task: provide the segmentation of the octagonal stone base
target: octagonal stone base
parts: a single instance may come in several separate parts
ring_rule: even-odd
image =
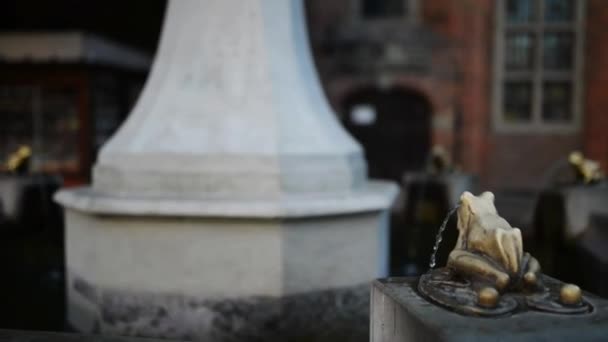
[[[68,311],[68,322],[78,331],[180,339],[202,339],[211,341],[250,340],[282,340],[305,336],[311,340],[366,340],[370,281],[386,272],[386,225],[382,208],[387,206],[394,194],[394,186],[390,185],[383,191],[342,198],[341,205],[351,207],[347,212],[327,212],[341,200],[311,201],[317,208],[283,207],[278,213],[258,205],[259,217],[242,217],[214,215],[196,216],[197,201],[172,204],[183,211],[170,216],[171,205],[162,206],[162,201],[154,200],[155,210],[144,208],[146,203],[116,198],[98,198],[88,190],[61,191],[56,199],[66,206],[66,247]],[[198,202],[200,212],[211,209],[205,202]]]

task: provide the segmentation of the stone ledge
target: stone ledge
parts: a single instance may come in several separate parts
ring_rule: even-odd
[[[92,214],[107,215],[152,216],[215,217],[275,219],[288,218],[304,218],[361,213],[384,210],[390,206],[398,191],[397,186],[391,182],[377,181],[370,181],[367,185],[359,189],[344,193],[326,194],[293,195],[289,194],[276,198],[264,199],[214,199],[140,198],[130,198],[106,195],[97,193],[90,187],[60,190],[54,197],[57,202],[68,208]]]
[[[177,342],[177,340],[141,338],[113,336],[108,336],[85,334],[49,332],[36,331],[8,330],[0,329],[0,341],[5,342],[34,342],[38,341],[53,342],[173,342]]]
[[[608,334],[608,301],[586,293],[585,296],[594,307],[594,311],[588,314],[574,315],[565,314],[561,315],[534,311],[526,311],[499,318],[490,318],[466,316],[450,311],[427,301],[416,290],[417,278],[388,278],[375,281],[372,286],[371,342],[406,341],[579,341],[605,341]]]

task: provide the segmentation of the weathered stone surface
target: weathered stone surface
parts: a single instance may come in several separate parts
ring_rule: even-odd
[[[193,217],[207,217],[274,218],[295,218],[336,215],[383,210],[389,206],[392,199],[397,194],[397,187],[393,184],[381,181],[369,181],[366,185],[354,190],[348,194],[338,193],[330,195],[320,194],[306,196],[284,195],[280,200],[263,198],[251,199],[232,199],[228,198],[211,200],[166,197],[162,198],[136,198],[110,196],[98,193],[90,188],[82,188],[58,192],[55,198],[58,202],[70,208],[95,214],[113,215],[170,216]]]
[[[70,286],[87,300],[93,309],[95,333],[191,340],[216,341],[362,341],[368,340],[369,300],[369,285],[365,284],[328,290],[300,293],[281,297],[271,296],[256,296],[233,298],[220,298],[212,299],[178,294],[156,293],[145,293],[122,290],[97,288],[80,278],[76,278]]]
[[[151,75],[135,108],[119,131],[101,150],[93,172],[93,186],[62,191],[54,197],[66,208],[66,260],[69,284],[81,277],[91,285],[68,286],[68,321],[77,329],[84,332],[97,330],[131,334],[143,329],[147,336],[193,336],[224,340],[231,331],[237,339],[244,330],[252,338],[269,323],[256,314],[290,316],[293,301],[282,298],[357,286],[386,273],[386,223],[384,213],[397,193],[394,184],[368,181],[361,148],[343,129],[328,105],[317,80],[308,45],[302,1],[266,0],[170,0],[161,39]],[[353,323],[343,325],[338,317],[329,327],[317,322],[325,315],[311,312],[294,320],[312,328],[284,328],[295,337],[338,330],[350,334]],[[178,305],[171,310],[156,308],[156,294],[171,294],[180,298],[193,298],[214,303],[193,309]],[[341,306],[343,301],[322,296],[320,300],[339,315],[354,312]],[[217,305],[237,308],[238,318],[225,323],[221,320]],[[108,291],[101,298],[92,288],[120,291],[110,301]],[[102,311],[92,298],[113,304]],[[115,309],[137,297],[137,304]]]
[[[497,318],[489,318],[465,316],[445,309],[429,302],[416,291],[417,278],[389,278],[376,281],[372,284],[371,342],[408,341],[579,341],[605,341],[608,334],[608,301],[586,293],[585,298],[595,307],[590,314],[564,315],[551,314],[535,311],[520,311],[508,316]]]
[[[248,341],[257,335],[248,332],[268,329],[267,317],[275,317],[278,323],[286,316],[289,321],[277,336],[322,336],[341,334],[336,340],[346,340],[357,326],[366,331],[355,335],[366,340],[368,325],[358,314],[368,312],[368,291],[362,294],[362,305],[353,306],[347,291],[343,296],[341,290],[360,284],[367,284],[380,273],[379,268],[386,262],[382,257],[381,234],[378,213],[363,213],[356,216],[336,216],[286,220],[235,220],[216,218],[169,218],[89,215],[68,209],[66,235],[68,288],[68,322],[78,331],[179,338],[186,336],[206,337],[208,341],[229,341],[232,332],[236,341],[245,333]],[[226,323],[209,310],[219,310],[226,306],[236,306],[238,315]],[[308,307],[317,310],[299,314],[303,294],[318,293]],[[188,306],[188,302],[205,304],[193,309]],[[158,301],[176,303],[168,309]],[[228,324],[231,328],[219,330],[222,324]],[[165,313],[169,316],[161,320],[157,316]],[[104,311],[99,303],[104,303]]]
[[[378,213],[290,220],[242,220],[211,218],[172,218],[86,215],[69,209],[66,216],[66,257],[68,280],[73,276],[81,277],[95,286],[135,289],[155,293],[178,293],[212,298],[221,297],[278,296],[368,283],[382,274],[380,267],[387,261],[381,243],[385,234],[380,228]],[[68,287],[68,297],[72,293]]]
[[[95,166],[93,187],[96,192],[130,197],[229,198],[234,199],[277,198],[286,193],[345,193],[366,183],[366,168],[360,147],[341,127],[323,95],[310,54],[301,1],[178,0],[169,2],[161,39],[154,65],[145,88],[131,115],[117,133],[101,150]]]
[[[156,339],[111,336],[92,335],[69,333],[43,332],[37,331],[5,330],[0,330],[0,341],[5,342],[38,342],[42,341],[47,342],[172,342],[178,342],[174,340]]]

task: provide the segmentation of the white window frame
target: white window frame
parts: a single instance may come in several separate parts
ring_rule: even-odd
[[[507,32],[506,15],[506,8],[507,0],[496,0],[495,5],[495,30],[493,65],[493,97],[492,106],[494,131],[505,133],[516,133],[520,132],[539,133],[573,133],[580,131],[582,119],[583,69],[584,37],[586,0],[573,0],[575,14],[572,23],[544,23],[544,6],[545,0],[536,0],[539,6],[539,20],[533,23],[509,24],[508,28],[515,30],[520,29],[530,32],[535,33],[535,51],[533,51],[533,70],[528,72],[513,72],[513,76],[506,76],[505,57],[505,37]],[[542,33],[546,30],[550,31],[561,30],[567,30],[573,34],[574,44],[572,69],[568,71],[549,71],[543,70],[543,48]],[[543,122],[542,115],[543,87],[543,80],[559,80],[570,81],[572,86],[571,111],[571,120],[567,122]],[[531,121],[527,122],[509,122],[505,120],[503,103],[504,89],[504,84],[507,79],[518,80],[518,73],[522,79],[532,80],[531,108],[532,106]]]

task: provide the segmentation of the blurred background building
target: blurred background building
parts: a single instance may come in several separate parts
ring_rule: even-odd
[[[608,32],[604,27],[608,20],[608,1],[597,0],[306,0],[309,34],[315,60],[326,94],[344,126],[363,146],[371,177],[403,183],[404,174],[426,169],[433,146],[443,146],[456,169],[477,176],[479,188],[495,191],[499,210],[513,225],[521,226],[527,239],[534,238],[535,201],[539,192],[552,186],[570,151],[578,150],[608,168],[608,117],[604,112],[608,82]],[[60,175],[65,185],[86,184],[97,149],[114,131],[129,112],[141,88],[157,43],[166,2],[162,0],[138,1],[7,0],[0,5],[0,161],[22,145],[32,146],[31,172]],[[600,217],[593,224],[602,225]]]
[[[608,8],[604,1],[532,0],[487,1],[483,0],[388,0],[384,1],[364,0],[320,1],[310,0],[309,26],[318,65],[328,95],[346,127],[365,146],[371,176],[399,180],[404,171],[421,168],[432,145],[442,144],[451,154],[454,162],[460,169],[479,175],[481,187],[504,193],[511,198],[524,200],[547,183],[548,171],[570,151],[580,149],[604,166],[608,161],[608,143],[602,131],[605,126],[602,105],[605,87],[605,57],[603,25]]]
[[[60,187],[80,185],[89,182],[91,166],[99,148],[119,126],[129,112],[145,81],[161,27],[165,1],[129,2],[93,2],[63,1],[51,2],[28,0],[24,1],[3,1],[0,5],[0,235],[0,271],[4,280],[0,288],[0,301],[6,309],[0,312],[0,325],[5,328],[65,330],[64,229],[61,209],[52,200],[53,193]],[[32,156],[14,159],[21,146],[28,146]],[[16,171],[11,161],[21,163]]]
[[[550,166],[573,149],[581,149],[604,166],[608,163],[608,143],[602,131],[602,115],[604,54],[602,26],[607,6],[603,1],[541,0],[341,0],[333,1],[307,0],[309,30],[317,65],[328,96],[345,126],[365,146],[371,177],[399,180],[404,171],[422,168],[432,145],[441,144],[449,151],[455,164],[462,169],[479,175],[482,186],[493,189],[524,190],[538,189]],[[141,54],[140,64],[119,58],[109,61],[95,51],[81,51],[82,55],[62,62],[68,47],[57,47],[58,54],[31,50],[32,40],[22,40],[18,56],[8,50],[6,33],[2,44],[3,88],[7,95],[13,82],[39,84],[40,80],[25,82],[26,78],[33,79],[34,69],[44,79],[42,69],[53,67],[63,80],[85,78],[61,71],[63,63],[75,70],[79,63],[89,76],[104,68],[101,75],[93,75],[83,94],[71,95],[72,112],[80,112],[78,105],[94,113],[101,106],[105,112],[88,118],[83,113],[70,127],[80,126],[92,137],[89,150],[94,150],[128,112],[148,64]],[[62,0],[50,4],[40,1],[3,1],[0,28],[6,32],[24,31],[47,32],[79,31],[92,33],[106,38],[87,41],[112,42],[152,57],[162,20],[165,1],[122,3],[114,1],[85,4],[77,1]],[[18,143],[6,141],[11,133],[3,133],[2,150],[4,156]],[[135,85],[108,73],[133,73]],[[83,153],[81,169],[87,170],[95,155]],[[36,102],[31,98],[6,95],[15,101]],[[102,89],[114,88],[118,95],[101,95]],[[31,121],[21,134],[35,131]],[[33,155],[54,153],[40,150]],[[65,154],[78,155],[75,148]],[[2,119],[14,121],[6,114]]]
[[[0,155],[7,156],[21,145],[30,145],[33,151],[30,167],[33,172],[60,174],[66,185],[82,184],[88,181],[91,164],[99,148],[119,126],[137,98],[152,60],[148,55],[89,34],[78,32],[40,32],[36,33],[0,33],[0,54],[2,78],[0,88],[0,106],[2,113],[0,124]]]

